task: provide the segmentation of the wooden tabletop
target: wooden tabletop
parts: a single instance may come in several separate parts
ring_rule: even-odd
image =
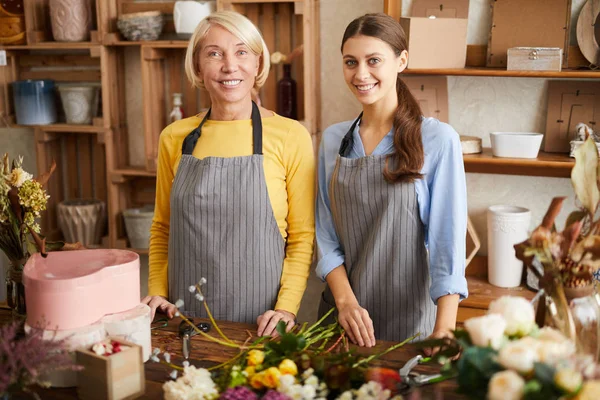
[[[215,343],[198,335],[192,338],[192,347],[190,363],[198,367],[208,367],[226,361],[236,354],[236,350]],[[152,329],[152,346],[168,352],[172,355],[172,362],[181,366],[182,359],[181,348],[181,342],[177,334],[177,328],[180,322],[180,318],[175,318],[169,321],[168,326]],[[169,379],[168,374],[172,371],[165,365],[149,361],[145,364],[146,384],[146,393],[142,398],[147,399],[163,399],[162,384]],[[456,393],[457,387],[455,381],[448,381],[420,388],[421,399],[460,399],[465,398]],[[412,346],[408,345],[387,354],[373,364],[397,369],[403,366],[405,362],[419,353]],[[219,326],[230,339],[242,343],[248,338],[248,331],[255,335],[256,329],[255,325],[228,322],[219,322]],[[42,399],[77,399],[76,388],[37,390]],[[359,354],[371,354],[375,352],[380,352],[394,344],[390,342],[378,341],[377,347],[369,349],[355,348]],[[415,371],[423,373],[434,373],[439,372],[435,366],[422,365],[415,368]],[[10,310],[0,309],[0,324],[10,321]],[[212,330],[210,335],[216,335],[216,331]],[[201,322],[199,318],[194,322]]]

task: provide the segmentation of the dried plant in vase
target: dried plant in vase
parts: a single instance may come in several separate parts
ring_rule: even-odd
[[[598,342],[598,330],[600,326],[600,298],[596,292],[594,277],[600,269],[600,217],[597,216],[600,203],[600,165],[598,161],[598,152],[593,139],[589,137],[575,152],[575,165],[571,174],[571,180],[578,203],[579,209],[568,215],[563,232],[558,232],[555,228],[554,222],[561,209],[565,198],[559,197],[554,198],[541,224],[532,233],[529,239],[515,246],[517,256],[539,278],[540,288],[544,290],[545,301],[540,302],[538,313],[538,323],[543,324],[542,318],[547,314],[554,325],[566,335],[576,341],[580,350],[593,354],[596,360],[600,358],[600,346]],[[586,319],[581,317],[587,313]]]
[[[22,168],[22,157],[10,162],[8,154],[5,154],[0,165],[0,248],[7,256],[11,265],[7,275],[7,299],[10,307],[16,315],[24,315],[26,311],[24,289],[22,283],[22,273],[24,265],[31,254],[39,252],[45,255],[48,251],[77,249],[82,247],[79,243],[71,244],[63,242],[48,242],[40,231],[40,227],[36,220],[46,208],[49,197],[43,187],[47,182],[55,168],[54,162],[49,171],[36,178]]]

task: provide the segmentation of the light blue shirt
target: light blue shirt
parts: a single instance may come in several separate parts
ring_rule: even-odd
[[[452,127],[433,118],[424,118],[422,124],[422,137],[424,152],[424,164],[421,172],[425,178],[414,181],[421,220],[424,225],[425,241],[428,250],[431,281],[430,295],[435,304],[442,295],[459,294],[462,300],[469,295],[465,275],[466,249],[467,200],[464,166],[459,136]],[[343,252],[333,223],[328,189],[341,142],[353,121],[347,121],[330,126],[324,131],[319,151],[318,178],[318,191],[316,207],[316,232],[319,260],[316,270],[317,276],[324,280],[331,271],[345,262]],[[381,155],[393,153],[393,132],[389,131],[375,149],[371,155]],[[347,158],[358,158],[366,156],[357,125],[353,133],[354,144]]]

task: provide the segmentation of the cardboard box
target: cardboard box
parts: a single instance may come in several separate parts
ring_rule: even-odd
[[[508,57],[507,66],[507,70],[543,71],[561,71],[563,59],[562,48],[547,48],[525,47],[515,47],[513,48],[509,48],[507,52]]]
[[[145,373],[141,346],[116,338],[108,338],[105,342],[116,341],[128,347],[117,353],[106,356],[98,355],[86,347],[76,351],[77,364],[84,367],[78,374],[78,397],[83,400],[98,399],[114,400],[135,399],[145,394]]]
[[[401,18],[400,22],[407,36],[408,42],[408,69],[432,69],[455,68],[464,68],[466,61],[467,39],[467,19],[459,18],[433,18],[412,17],[408,18]]]

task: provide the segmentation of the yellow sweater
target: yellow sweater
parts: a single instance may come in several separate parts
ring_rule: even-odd
[[[275,308],[297,313],[306,285],[312,258],[314,237],[314,183],[315,163],[311,137],[304,127],[296,121],[275,115],[262,118],[263,136],[264,170],[269,197],[280,232],[286,243],[280,290]],[[181,157],[183,140],[201,122],[202,114],[172,123],[165,128],[160,136],[158,158],[155,212],[151,232],[149,255],[149,295],[158,295],[168,297],[168,243],[170,219],[170,194],[173,182]],[[231,121],[218,121],[208,120],[203,126],[201,135],[193,152],[194,156],[200,159],[208,156],[221,157],[245,156],[252,154],[252,129],[251,120]]]

